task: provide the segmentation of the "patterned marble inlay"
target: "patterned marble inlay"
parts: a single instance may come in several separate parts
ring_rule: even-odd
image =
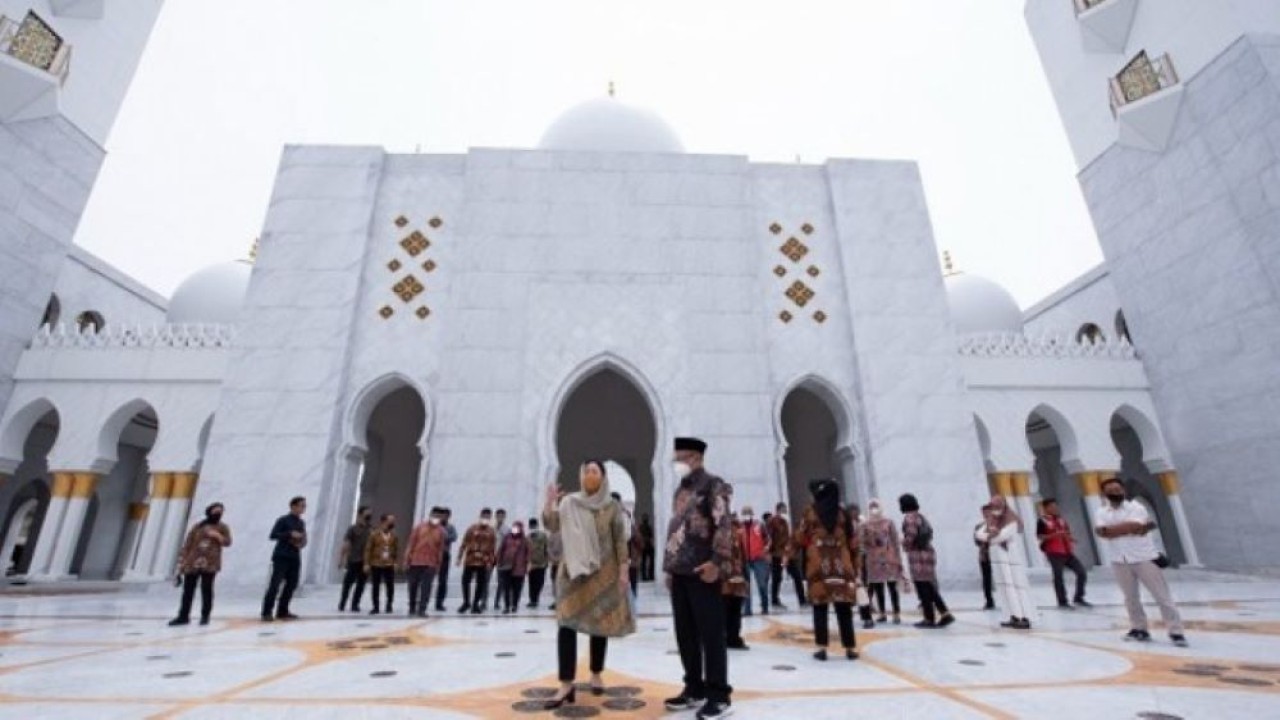
[[[400,270],[402,266],[401,262],[397,259],[392,259],[387,265],[388,270],[392,272],[396,272]]]
[[[430,314],[430,309],[426,306],[420,306],[415,312],[416,316],[420,319],[426,319]]]
[[[811,277],[817,278],[821,271],[816,265],[812,265],[807,268],[807,274]]]
[[[437,269],[438,265],[434,260],[429,259],[422,264],[423,270],[428,273],[432,272]]]
[[[431,228],[436,229],[440,228],[443,224],[443,220],[437,216],[433,216],[428,222],[428,224]]]
[[[779,223],[773,222],[769,227],[770,232],[776,235],[782,233],[783,227]]]
[[[784,323],[790,323],[793,318],[793,314],[786,310],[784,310],[779,313],[779,319]]]
[[[394,310],[390,306],[384,305],[379,311],[379,315],[384,319],[388,319],[394,314]]]
[[[404,215],[400,215],[394,220],[394,224],[399,228],[405,227],[410,221]]]
[[[776,265],[772,272],[779,278],[786,276],[787,272],[786,268],[781,265]]]
[[[408,275],[393,286],[392,290],[401,300],[407,303],[411,301],[420,294],[425,291],[425,286],[412,275]]]
[[[780,252],[794,262],[800,262],[809,251],[809,247],[796,238],[791,236],[779,249]]]
[[[416,257],[427,249],[431,244],[427,237],[419,231],[415,230],[409,235],[400,241],[400,246],[411,256]]]
[[[822,310],[818,310],[813,314],[813,318],[816,322],[820,324],[825,322],[828,317],[826,313]]]
[[[786,296],[794,302],[798,306],[803,308],[814,297],[815,292],[801,281],[797,280],[790,286],[786,292]]]
[[[807,235],[811,235],[814,233],[815,229],[813,225],[806,222],[801,228],[802,232]]]

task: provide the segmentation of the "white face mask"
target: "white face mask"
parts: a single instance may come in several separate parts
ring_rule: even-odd
[[[870,515],[873,517],[880,517],[882,513],[881,507],[876,506],[872,506],[869,510]]]
[[[513,535],[517,536],[522,535],[522,529],[518,528],[514,528],[511,533]]]
[[[752,522],[754,518],[754,516],[750,514],[748,514],[743,516],[743,520],[746,522]]]
[[[438,525],[440,521],[439,522],[439,518],[433,517],[429,518],[429,523],[432,525]]]
[[[673,465],[675,472],[680,479],[683,479],[692,473],[693,469],[689,464],[681,461],[676,461]]]
[[[492,526],[492,520],[487,518],[482,518],[480,522],[484,525],[487,526]]]

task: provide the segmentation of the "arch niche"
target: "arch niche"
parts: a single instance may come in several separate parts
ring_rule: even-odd
[[[36,546],[44,529],[46,513],[50,504],[51,484],[48,462],[48,456],[58,437],[60,429],[60,415],[51,402],[43,399],[31,403],[16,413],[0,435],[0,456],[17,462],[10,481],[0,485],[0,507],[4,507],[0,537],[5,542],[0,551],[0,561],[8,575],[24,575],[30,572]],[[50,528],[48,537],[53,537],[58,529]]]
[[[422,486],[425,452],[424,447],[427,424],[427,408],[423,395],[411,384],[398,380],[381,384],[376,395],[366,398],[367,414],[361,413],[357,420],[361,422],[364,454],[351,512],[339,520],[340,524],[352,521],[355,507],[370,506],[376,519],[385,514],[393,514],[397,521],[395,531],[401,547],[405,547],[415,519],[421,515],[419,505],[424,494]]]
[[[875,495],[875,489],[860,481],[856,468],[856,455],[851,437],[851,415],[839,392],[828,382],[812,375],[792,383],[782,395],[775,412],[776,426],[775,430],[780,446],[779,459],[780,495],[788,504],[794,519],[809,503],[808,483],[815,478],[835,478],[843,489],[843,503],[857,502],[861,505]]]
[[[1121,459],[1120,475],[1130,496],[1145,504],[1157,524],[1156,542],[1173,562],[1183,564],[1187,562],[1187,555],[1180,538],[1174,513],[1157,477],[1149,469],[1148,454],[1160,447],[1158,431],[1154,423],[1141,412],[1130,406],[1126,405],[1118,409],[1110,418],[1110,436]],[[1156,464],[1164,462],[1157,458]]]
[[[1084,496],[1072,472],[1081,470],[1072,466],[1078,464],[1078,442],[1075,429],[1063,413],[1049,405],[1041,404],[1030,412],[1025,423],[1026,440],[1034,456],[1034,470],[1038,480],[1040,499],[1051,498],[1056,500],[1062,515],[1072,527],[1078,556],[1084,564],[1098,564],[1099,556]]]

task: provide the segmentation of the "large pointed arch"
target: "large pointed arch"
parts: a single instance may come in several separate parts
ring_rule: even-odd
[[[784,421],[784,410],[790,399],[800,391],[813,396],[830,415],[835,427],[835,434],[830,449],[830,469],[833,476],[839,476],[843,481],[846,501],[866,501],[876,494],[865,467],[858,464],[863,461],[854,414],[844,395],[834,383],[815,373],[805,373],[786,383],[774,399],[772,417],[776,443],[775,460],[777,467],[776,493],[777,499],[794,505],[800,493],[793,485],[788,463],[794,461],[792,439],[788,437]],[[803,456],[812,459],[812,454],[806,452]]]
[[[800,376],[787,383],[775,398],[772,418],[776,439],[785,446],[787,441],[782,424],[782,409],[788,396],[796,389],[804,389],[812,392],[824,401],[836,421],[838,434],[837,439],[837,447],[857,451],[856,427],[850,406],[837,386],[819,375],[810,373]]]
[[[416,392],[423,404],[425,412],[425,423],[416,444],[425,451],[426,445],[433,429],[435,416],[433,399],[426,388],[406,374],[396,371],[392,371],[376,378],[363,388],[349,405],[343,425],[344,447],[362,452],[367,451],[367,438],[365,434],[371,415],[380,402],[395,391],[407,388]]]
[[[1151,472],[1165,472],[1173,469],[1172,460],[1159,427],[1147,413],[1125,402],[1116,409],[1111,416],[1120,418],[1131,427],[1138,438],[1143,450],[1143,462]]]
[[[135,398],[121,405],[109,415],[102,425],[97,438],[97,462],[101,467],[95,469],[108,472],[118,459],[118,445],[125,430],[138,415],[150,412],[159,425],[159,417],[153,404],[141,398]],[[160,430],[157,426],[157,441]]]
[[[53,402],[46,398],[39,398],[28,403],[11,415],[0,432],[0,471],[11,472],[22,461],[25,444],[31,432],[40,421],[52,413],[54,418],[60,420],[59,412]]]
[[[977,435],[980,452],[987,473],[997,472],[997,467],[992,458],[992,442],[990,433],[986,423],[979,414],[973,412],[973,418]]]
[[[1041,403],[1031,410],[1027,417],[1028,428],[1032,424],[1033,418],[1037,416],[1047,423],[1056,435],[1061,451],[1062,463],[1070,472],[1079,472],[1085,470],[1080,461],[1080,447],[1077,433],[1073,425],[1066,415],[1049,404]]]

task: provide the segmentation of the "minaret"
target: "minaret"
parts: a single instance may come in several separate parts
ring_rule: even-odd
[[[1280,6],[1273,0],[1027,0],[1025,14],[1080,169],[1079,178],[1134,342],[1145,363],[1159,414],[1176,462],[1181,475],[1185,505],[1206,563],[1221,567],[1275,567],[1270,548],[1280,541],[1280,527],[1264,514],[1280,504],[1280,418],[1280,122]]]
[[[45,312],[58,306],[50,301],[55,282],[104,157],[103,149],[159,12],[163,0],[0,0],[0,279],[0,413],[6,410],[17,360],[44,320],[58,321]]]

